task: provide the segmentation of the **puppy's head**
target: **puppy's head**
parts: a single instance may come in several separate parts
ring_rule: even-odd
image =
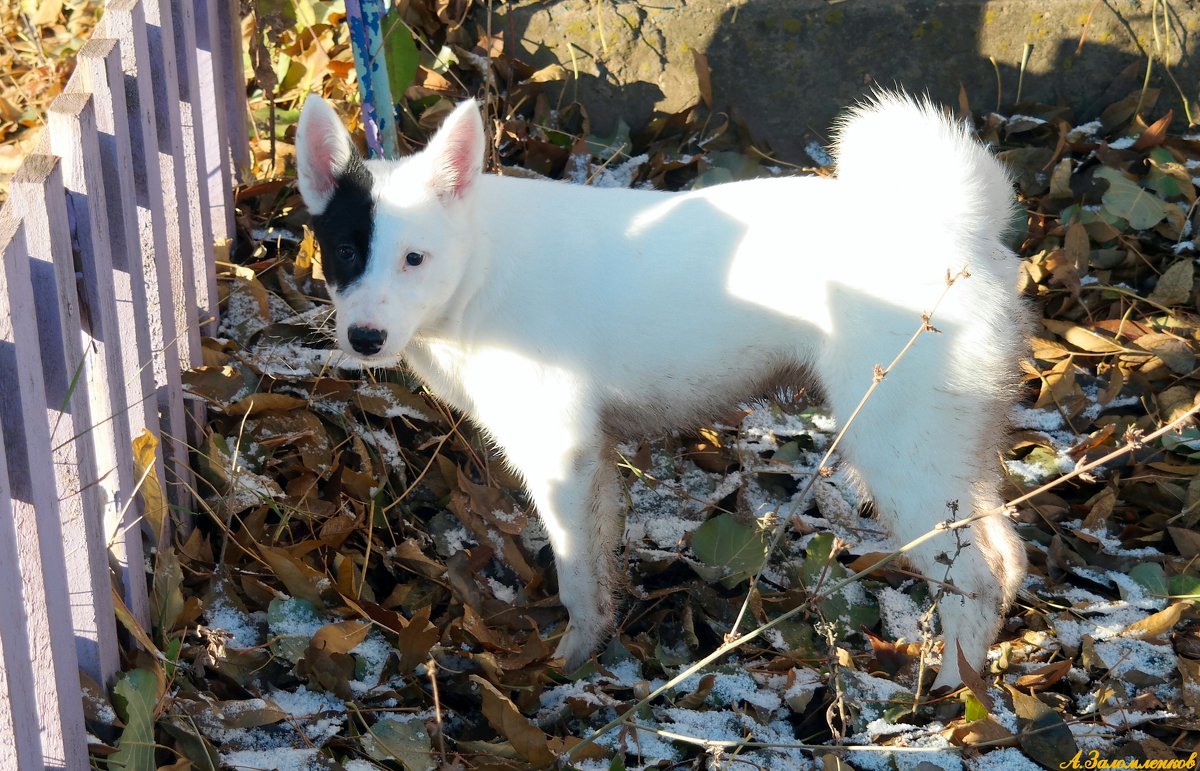
[[[413,337],[435,326],[462,279],[474,239],[473,196],[482,170],[484,131],[478,108],[473,101],[464,102],[450,115],[424,151],[399,162],[365,161],[359,157],[340,118],[322,98],[311,95],[304,105],[298,128],[296,147],[300,192],[311,214],[314,233],[321,249],[323,270],[337,311],[337,336],[340,347],[364,360],[381,363],[398,356]]]

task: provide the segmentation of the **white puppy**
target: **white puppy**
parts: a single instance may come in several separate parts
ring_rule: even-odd
[[[313,218],[343,348],[375,366],[403,360],[434,394],[481,425],[523,478],[549,533],[570,624],[557,650],[571,668],[585,660],[612,630],[623,507],[612,444],[621,437],[699,426],[737,403],[792,385],[822,396],[839,420],[845,420],[872,381],[876,366],[890,362],[945,291],[933,322],[940,334],[925,334],[878,390],[844,440],[842,450],[897,542],[907,542],[957,513],[959,517],[1000,505],[998,458],[1029,313],[1015,291],[1019,260],[1001,240],[1015,210],[1010,181],[1001,165],[959,124],[929,104],[885,92],[849,114],[837,135],[837,178],[795,177],[738,182],[685,193],[606,189],[482,174],[485,130],[474,101],[456,108],[423,152],[395,162],[361,161],[339,117],[321,98],[309,97],[300,121],[297,148],[300,190]],[[960,683],[957,648],[973,668],[980,666],[1025,572],[1024,550],[1006,519],[991,516],[973,525],[957,558],[953,536],[940,536],[909,555],[916,570],[958,588],[939,607],[947,647],[937,685]],[[948,274],[970,273],[946,291]]]

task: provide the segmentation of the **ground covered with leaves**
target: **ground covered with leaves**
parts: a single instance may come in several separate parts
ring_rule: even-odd
[[[95,23],[99,4],[93,0],[11,0],[0,5],[0,28],[3,32],[0,46],[0,111],[0,204],[6,199],[8,178],[14,173],[26,155],[32,152],[45,124],[44,115],[51,101],[60,93],[74,67],[74,55],[88,39]]]
[[[254,180],[238,191],[239,249],[220,274],[222,320],[218,336],[204,340],[205,366],[186,374],[187,390],[208,414],[195,454],[199,485],[196,524],[152,557],[154,622],[127,651],[127,671],[111,694],[92,687],[88,704],[97,767],[218,769],[530,768],[563,761],[581,769],[674,768],[1036,769],[1080,757],[1177,759],[1199,750],[1200,638],[1195,603],[1200,590],[1200,431],[1191,422],[1014,507],[1031,561],[1030,575],[980,678],[957,694],[928,694],[929,667],[940,661],[929,587],[892,562],[833,593],[824,590],[895,548],[837,473],[821,476],[800,500],[838,426],[802,393],[743,408],[697,434],[650,437],[621,446],[620,467],[630,508],[622,557],[629,580],[619,632],[596,661],[566,674],[549,658],[565,624],[546,537],[514,477],[469,422],[440,405],[401,369],[360,371],[335,348],[319,259],[292,176],[294,125],[304,92],[324,93],[355,121],[353,68],[339,3],[265,3],[245,23],[256,126]],[[1028,223],[1015,246],[1025,260],[1021,290],[1042,310],[1006,464],[1010,501],[1184,415],[1197,401],[1200,329],[1195,274],[1200,134],[1173,134],[1156,90],[1135,89],[1094,120],[1078,120],[1067,108],[1028,104],[971,117],[1015,174]],[[593,135],[585,108],[564,100],[569,72],[528,67],[461,2],[410,2],[389,44],[409,66],[400,113],[407,145],[418,148],[458,98],[481,94],[493,134],[492,169],[606,186],[690,189],[729,180],[796,173],[755,145],[750,129],[704,105],[608,136]],[[800,612],[641,705],[644,698],[724,642],[779,522],[784,534],[751,598],[743,632],[799,608]],[[816,147],[806,173],[830,173]],[[966,93],[956,109],[973,116]]]

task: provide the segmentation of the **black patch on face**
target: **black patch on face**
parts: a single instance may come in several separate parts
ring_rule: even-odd
[[[360,278],[367,266],[374,219],[375,202],[372,194],[373,177],[359,156],[353,152],[350,161],[337,179],[332,197],[322,214],[312,216],[312,225],[316,239],[321,248],[323,270],[328,284],[337,290],[343,290]]]

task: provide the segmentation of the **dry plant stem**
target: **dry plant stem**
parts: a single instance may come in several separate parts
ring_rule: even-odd
[[[1200,412],[1200,404],[1150,434],[1130,441],[1121,447],[1017,498],[1003,506],[969,516],[960,520],[942,522],[939,526],[880,559],[871,566],[829,586],[819,595],[813,596],[810,601],[782,614],[773,620],[737,638],[728,641],[653,691],[616,718],[593,732],[565,753],[562,758],[569,761],[583,749],[614,728],[627,723],[628,719],[660,695],[740,646],[756,638],[785,621],[807,610],[809,606],[835,594],[853,582],[940,534],[965,527],[985,517],[1001,514],[1005,509],[1026,501],[1106,463],[1177,428]]]
[[[837,433],[822,458],[818,466],[798,495],[789,503],[786,516],[780,517],[765,555],[752,580],[742,605],[729,633],[729,637],[736,637],[746,614],[753,594],[758,588],[763,574],[780,540],[791,517],[805,502],[812,488],[848,430],[884,379],[904,357],[916,342],[919,337],[933,329],[930,323],[934,314],[955,282],[961,278],[969,276],[966,266],[954,276],[947,272],[946,286],[930,311],[923,315],[919,326],[899,352],[885,368],[876,370],[871,384],[853,411]]]
[[[435,720],[438,727],[438,742],[442,763],[446,764],[446,752],[442,713],[440,706],[439,688],[436,675],[437,671],[437,661],[431,657],[427,665],[428,675],[430,680],[435,714]]]

